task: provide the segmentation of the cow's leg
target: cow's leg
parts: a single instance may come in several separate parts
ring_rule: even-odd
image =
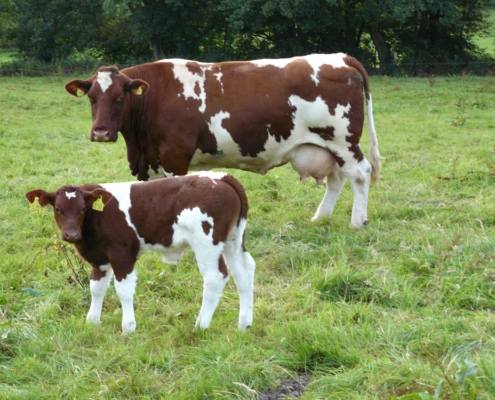
[[[201,249],[193,248],[199,268],[204,280],[202,304],[200,311],[195,324],[195,328],[205,329],[209,327],[213,314],[217,306],[225,285],[228,279],[228,275],[226,266],[221,254],[223,246],[220,244],[214,247],[211,243],[207,245],[200,243]]]
[[[136,328],[136,324],[134,312],[133,301],[136,285],[137,277],[136,270],[132,269],[130,273],[125,274],[120,271],[119,272],[114,269],[115,273],[115,280],[114,282],[117,294],[120,300],[122,307],[122,333],[125,334],[132,333]]]
[[[342,170],[339,166],[335,166],[332,170],[330,174],[326,178],[326,191],[324,196],[312,220],[314,221],[321,217],[327,216],[331,216],[336,203],[345,182],[346,178]]]
[[[91,304],[86,319],[87,323],[99,324],[102,308],[103,300],[107,289],[108,289],[113,273],[110,264],[106,264],[96,268],[93,267],[90,280]]]
[[[251,327],[253,320],[253,293],[255,266],[255,262],[249,253],[240,246],[243,242],[236,243],[235,239],[231,240],[229,239],[223,253],[228,266],[232,273],[239,294],[240,304],[238,328],[243,331]],[[244,229],[237,233],[242,237]]]
[[[368,195],[371,178],[371,166],[367,159],[364,158],[360,161],[347,162],[343,167],[344,172],[349,180],[354,194],[354,198],[351,221],[351,227],[360,228],[368,224],[367,213],[367,209]]]

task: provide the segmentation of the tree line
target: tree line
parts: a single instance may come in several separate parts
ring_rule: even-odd
[[[385,69],[391,65],[404,64],[452,63],[487,60],[491,57],[476,46],[474,37],[489,34],[484,0],[216,0],[0,0],[0,45],[16,47],[20,59],[32,59],[44,63],[71,58],[92,58],[114,63],[127,64],[171,57],[178,57],[206,61],[285,57],[313,53],[345,52],[356,57],[369,67]]]

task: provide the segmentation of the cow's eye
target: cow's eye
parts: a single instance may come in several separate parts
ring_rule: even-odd
[[[89,100],[91,104],[92,104],[96,103],[96,99],[95,99],[91,97],[89,97]]]
[[[113,101],[116,103],[122,103],[123,101],[123,96],[120,96]]]
[[[80,214],[84,214],[86,210],[86,208],[82,208],[80,212]]]
[[[54,209],[55,213],[60,215],[61,213],[60,209],[58,208],[56,208]]]

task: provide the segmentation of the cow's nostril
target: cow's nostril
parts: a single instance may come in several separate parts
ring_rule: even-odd
[[[93,140],[96,141],[108,141],[108,130],[93,130]]]

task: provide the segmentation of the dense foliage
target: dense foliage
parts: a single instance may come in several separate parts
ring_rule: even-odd
[[[483,0],[420,0],[413,2],[405,0],[169,0],[28,0],[0,0],[0,40],[10,40],[24,58],[47,62],[72,57],[90,57],[121,63],[159,59],[166,57],[180,57],[210,61],[267,57],[283,57],[318,52],[347,52],[359,58],[368,66],[379,67],[383,70],[395,64],[411,65],[415,64],[464,62],[489,58],[473,43],[473,37],[487,35],[487,24],[484,12],[486,4]]]

